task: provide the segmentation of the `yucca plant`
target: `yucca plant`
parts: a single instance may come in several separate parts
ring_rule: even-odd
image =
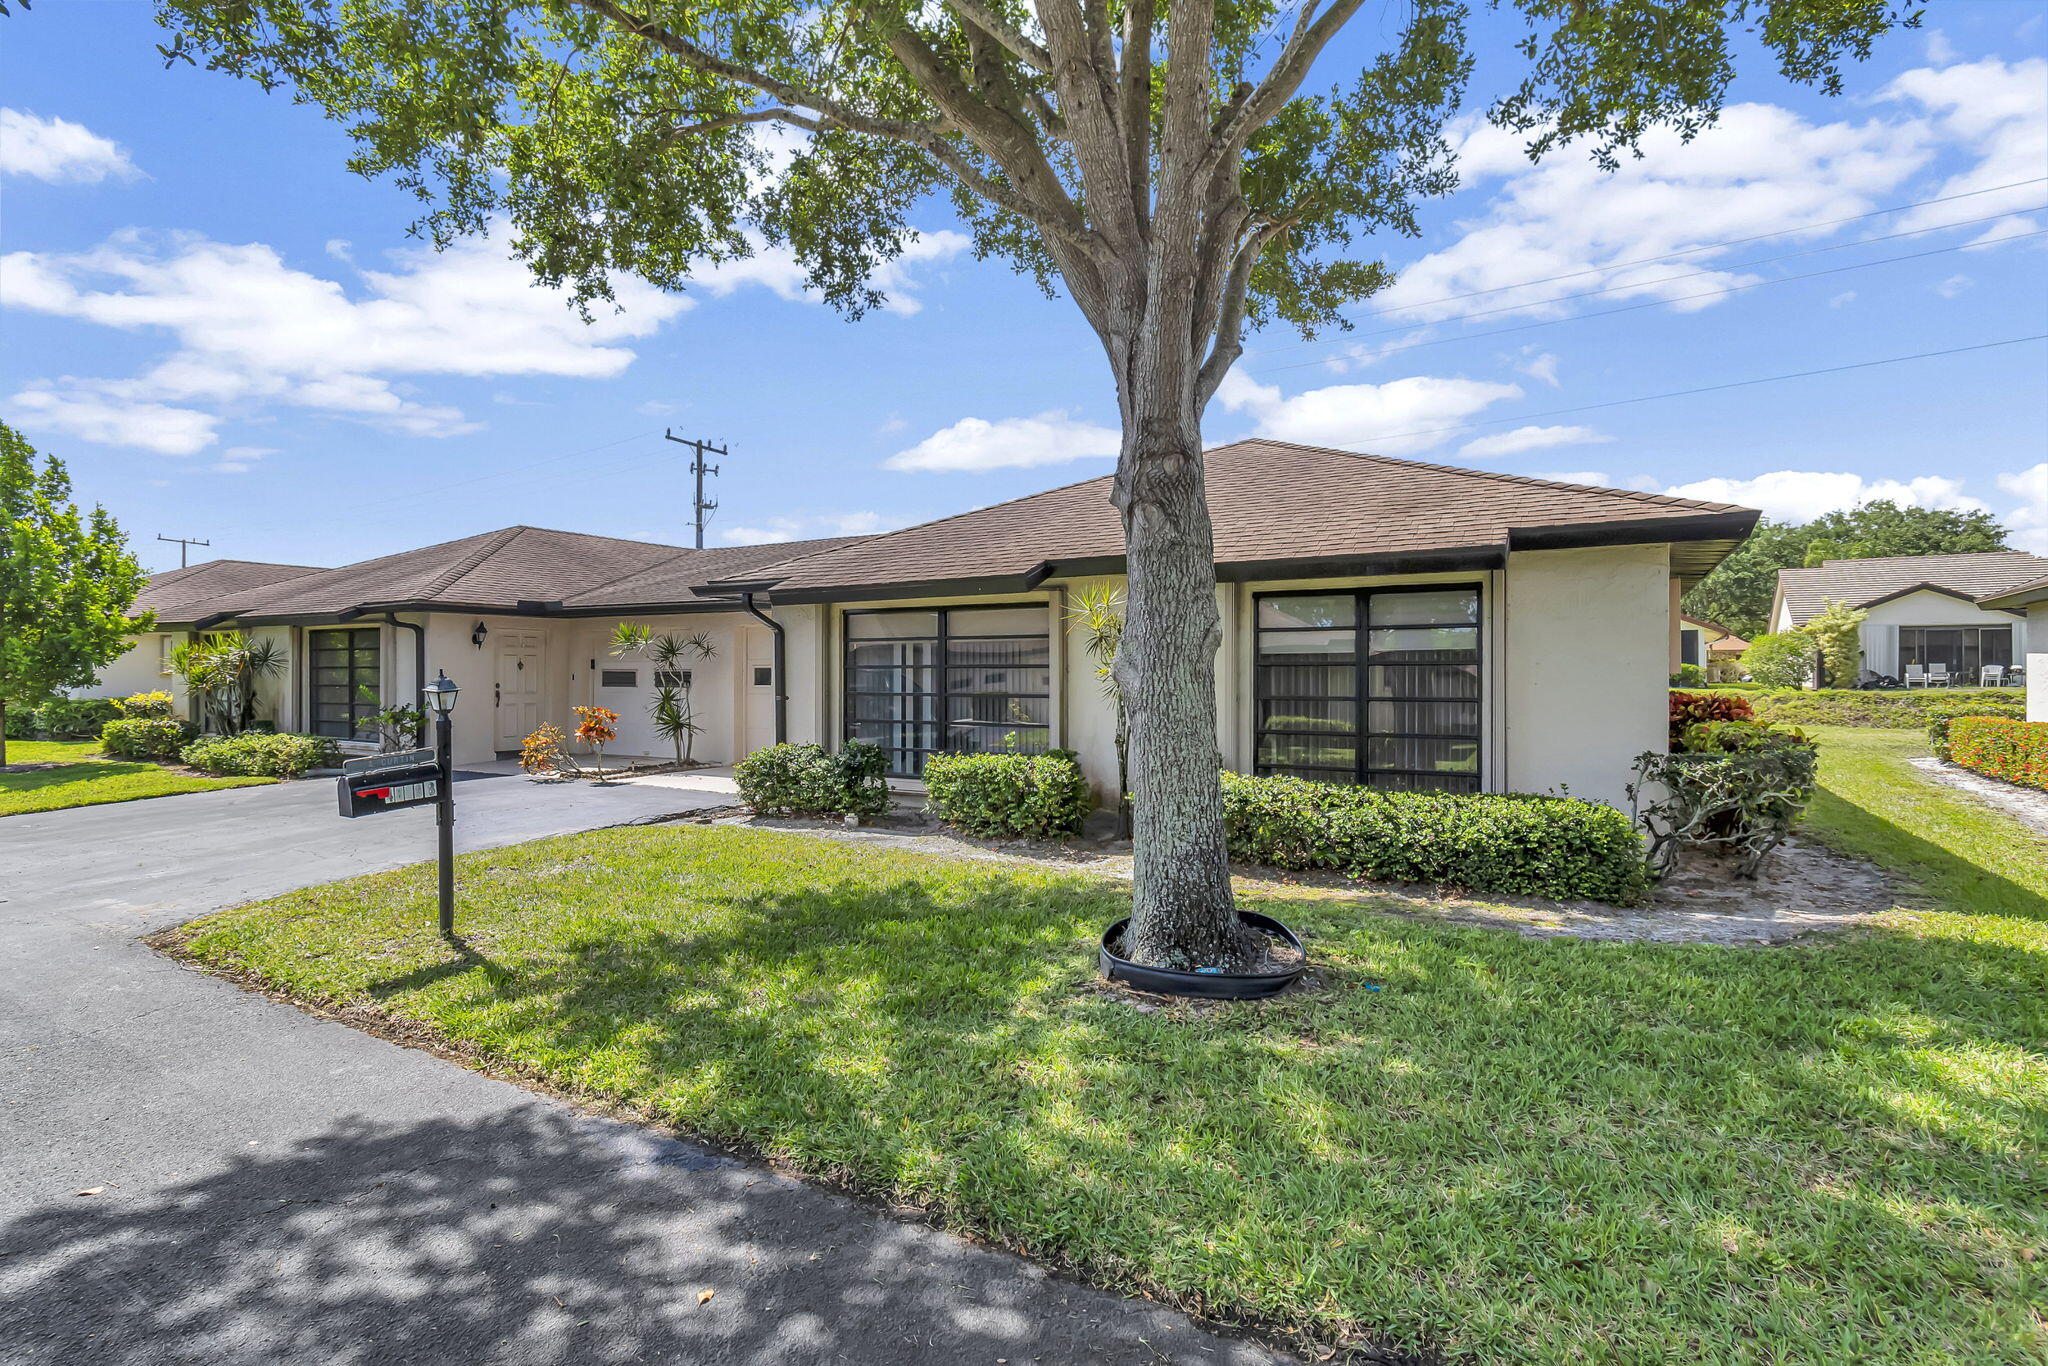
[[[1117,839],[1129,839],[1132,833],[1132,814],[1129,800],[1128,751],[1128,720],[1122,691],[1114,673],[1114,663],[1125,628],[1125,595],[1122,589],[1110,581],[1100,581],[1080,587],[1073,592],[1067,617],[1083,634],[1083,646],[1095,662],[1097,678],[1115,713],[1115,743],[1118,767],[1117,808]]]
[[[173,652],[172,670],[186,681],[208,729],[223,735],[238,735],[249,729],[256,717],[259,682],[282,674],[288,662],[288,652],[274,640],[253,638],[243,632],[223,632],[179,645]]]
[[[680,681],[674,684],[658,684],[649,705],[649,718],[657,734],[672,744],[678,765],[690,763],[694,739],[702,728],[694,719],[688,672],[678,667],[687,659],[709,660],[715,657],[716,649],[707,633],[685,636],[672,633],[656,634],[646,625],[622,622],[616,626],[609,652],[615,659],[634,656],[647,659],[659,674],[666,671],[677,675]]]

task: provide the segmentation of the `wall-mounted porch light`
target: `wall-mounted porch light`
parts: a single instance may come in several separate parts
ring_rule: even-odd
[[[484,645],[487,634],[487,626],[480,620],[474,627],[471,634],[471,640],[473,645],[480,648]]]

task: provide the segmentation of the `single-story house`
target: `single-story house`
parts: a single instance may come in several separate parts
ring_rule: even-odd
[[[1802,627],[1834,601],[1868,612],[1860,632],[1864,669],[1902,679],[1909,665],[1942,664],[1951,679],[1975,684],[1987,665],[2010,671],[2027,660],[2027,611],[1992,605],[1992,600],[2048,573],[2048,559],[2017,550],[1963,554],[1828,560],[1818,567],[1780,570],[1770,619],[1772,632]]]
[[[1706,667],[1717,673],[1731,669],[1749,645],[1750,641],[1713,622],[1681,615],[1679,628],[1680,640],[1679,663]]]
[[[1979,600],[1979,606],[1988,610],[2026,613],[2024,652],[2015,656],[2024,662],[2027,693],[2027,720],[2048,723],[2048,575],[2004,590],[1990,593]]]
[[[614,753],[664,754],[645,717],[656,674],[648,663],[606,655],[617,622],[709,637],[717,654],[690,667],[702,759],[724,763],[778,739],[836,744],[851,736],[882,745],[898,778],[915,780],[929,754],[945,751],[1073,749],[1105,798],[1115,771],[1113,711],[1068,612],[1075,586],[1123,575],[1122,529],[1107,475],[892,533],[704,551],[519,526],[327,571],[237,565],[233,575],[277,574],[199,602],[179,575],[158,575],[141,601],[158,611],[156,638],[231,628],[274,634],[291,655],[271,713],[278,726],[350,737],[363,716],[362,687],[399,701],[442,668],[463,689],[455,724],[458,763],[516,753],[525,734],[585,703],[622,714]],[[1677,598],[1747,536],[1759,514],[1728,505],[1251,439],[1206,453],[1223,643],[1216,662],[1218,756],[1228,768],[1403,788],[1570,793],[1622,803],[1634,756],[1666,744],[1667,682],[1681,647]],[[172,683],[159,672],[167,647],[148,637],[103,677],[103,694]]]

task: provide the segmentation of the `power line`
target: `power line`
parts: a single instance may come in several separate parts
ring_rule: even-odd
[[[693,522],[696,549],[704,549],[704,534],[708,519],[707,514],[718,506],[716,501],[705,499],[704,483],[707,475],[716,476],[720,467],[707,465],[704,458],[707,452],[715,453],[724,458],[730,455],[725,445],[715,445],[707,441],[673,437],[672,431],[665,429],[664,438],[669,441],[691,447],[694,452],[690,470],[694,477]]]
[[[1347,450],[1374,443],[1444,434],[1483,427],[1617,407],[1797,379],[1813,377],[1984,350],[2048,339],[2048,333],[2044,333],[1964,346],[1716,384],[1680,390],[1477,421],[1435,428],[1393,433],[1382,433],[1337,444],[1334,448]]]
[[[1873,209],[1868,213],[1854,213],[1838,219],[1822,219],[1817,223],[1801,223],[1796,227],[1781,227],[1776,231],[1764,231],[1748,238],[1730,238],[1724,242],[1710,242],[1657,256],[1645,256],[1558,274],[1545,274],[1532,281],[1514,281],[1509,285],[1492,285],[1457,295],[1445,295],[1440,299],[1430,299],[1408,306],[1417,309],[1429,309],[1441,303],[1457,303],[1463,299],[1478,299],[1483,295],[1496,295],[1508,289],[1527,289],[1532,285],[1553,285],[1562,281],[1573,281],[1589,274],[1607,274],[1612,270],[1625,270],[1630,266],[1650,266],[1685,256],[1691,256],[1775,238],[1787,238],[1793,234],[1881,217],[1889,213],[1904,213],[1909,209],[1924,209],[1929,205],[1945,205],[1957,199],[1973,199],[1978,195],[1996,195],[2001,190],[2016,190],[2021,186],[2043,182],[2048,176],[2033,176],[2027,180],[2016,180],[1954,195],[1943,195],[1937,199],[1918,199],[1907,205],[1893,205],[1888,209]],[[1806,252],[1787,252],[1782,256],[1765,256],[1761,259],[1721,266],[1722,270],[1736,270],[1747,264],[1762,264],[1771,260],[1786,260],[1786,256],[1805,256],[1814,250],[1830,251],[1873,242],[1888,242],[1889,238],[1861,238],[1856,242],[1842,242],[1826,248],[1811,248]],[[1942,231],[1942,227],[1965,227],[1971,223],[1982,223],[2017,213],[2034,213],[2034,209],[2008,209],[1977,219],[1963,219],[1958,223],[1943,223],[1937,227],[1916,227],[1905,233],[1892,233],[1892,238],[1911,236],[1918,231]],[[1299,350],[1305,346],[1323,346],[1324,342],[1291,342],[1286,346],[1267,346],[1252,354],[1270,354],[1284,350]],[[1584,295],[1564,295],[1545,303],[1558,303],[1564,299],[1576,299]],[[1689,278],[1681,273],[1666,277],[1678,282]],[[1460,317],[1481,317],[1481,313],[1460,313]],[[1716,274],[1716,270],[1701,270],[1693,274]],[[1391,328],[1391,332],[1405,332],[1405,328]]]
[[[2030,232],[2011,234],[1979,243],[1961,243],[1929,250],[1763,280],[1759,280],[1682,296],[1657,298],[1637,304],[1446,337],[1428,338],[1403,345],[1391,346],[1375,354],[1374,359],[1431,346],[1475,340],[1538,328],[1604,317],[1695,300],[1719,297],[1771,285],[1788,283],[1969,249],[1974,246],[1989,246],[2048,234],[2048,228]],[[1331,358],[1325,357],[1247,372],[1261,375],[1325,365]]]
[[[159,534],[155,538],[161,542],[176,543],[180,545],[180,569],[186,568],[188,551],[190,546],[210,546],[210,540],[188,538],[170,537]]]

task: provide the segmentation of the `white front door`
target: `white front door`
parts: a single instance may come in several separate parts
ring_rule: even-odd
[[[773,636],[768,629],[755,627],[744,630],[743,663],[738,681],[740,726],[736,727],[738,744],[735,759],[775,743],[774,710],[775,684],[773,665]]]
[[[542,666],[543,662],[542,637],[538,632],[505,631],[492,637],[496,644],[495,705],[495,750],[516,751],[522,748],[525,738],[540,727],[542,718],[543,690]]]

